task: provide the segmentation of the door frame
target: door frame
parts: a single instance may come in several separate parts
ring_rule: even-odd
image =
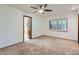
[[[79,13],[78,15],[78,45],[79,43]]]
[[[31,35],[30,39],[32,39],[32,17],[24,15],[23,16],[23,43],[24,41],[24,17],[27,17],[31,19]]]

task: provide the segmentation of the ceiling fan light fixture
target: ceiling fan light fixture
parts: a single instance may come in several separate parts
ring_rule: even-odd
[[[43,10],[39,10],[38,9],[39,13],[43,13],[45,11]]]
[[[32,12],[34,13],[38,12],[42,14],[44,14],[44,12],[52,12],[52,10],[51,9],[47,9],[47,4],[43,4],[38,7],[40,8],[32,7],[32,6],[30,7],[34,9],[38,11]]]

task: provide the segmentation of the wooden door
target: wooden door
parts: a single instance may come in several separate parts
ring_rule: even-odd
[[[79,13],[78,15],[78,45],[79,43]]]
[[[30,16],[30,19],[28,21],[28,34],[30,39],[32,39],[32,18]]]
[[[29,39],[32,39],[32,17],[29,16],[25,16],[25,15],[23,16],[23,41],[25,41],[25,33],[27,34]],[[27,26],[28,30],[27,31],[25,31],[25,24]],[[26,21],[27,21],[27,22]],[[25,22],[26,22],[26,23]],[[27,33],[26,32],[27,32]]]

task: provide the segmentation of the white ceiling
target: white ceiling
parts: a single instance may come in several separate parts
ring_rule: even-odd
[[[52,9],[54,11],[50,12],[45,12],[45,14],[35,13],[34,14],[42,16],[47,16],[56,15],[68,13],[73,12],[77,12],[79,7],[79,4],[47,4],[47,9]],[[41,4],[7,4],[8,6],[16,8],[21,10],[25,12],[29,12],[32,13],[37,10],[30,8],[32,6],[39,8],[39,5]],[[72,10],[72,8],[73,8],[73,9]]]

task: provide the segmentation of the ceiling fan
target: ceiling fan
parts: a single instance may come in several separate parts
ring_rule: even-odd
[[[44,12],[52,12],[54,10],[49,9],[45,9],[47,8],[47,4],[43,4],[38,7],[40,8],[37,8],[32,6],[30,7],[34,9],[38,11],[32,12],[34,13],[38,12],[44,14]]]

